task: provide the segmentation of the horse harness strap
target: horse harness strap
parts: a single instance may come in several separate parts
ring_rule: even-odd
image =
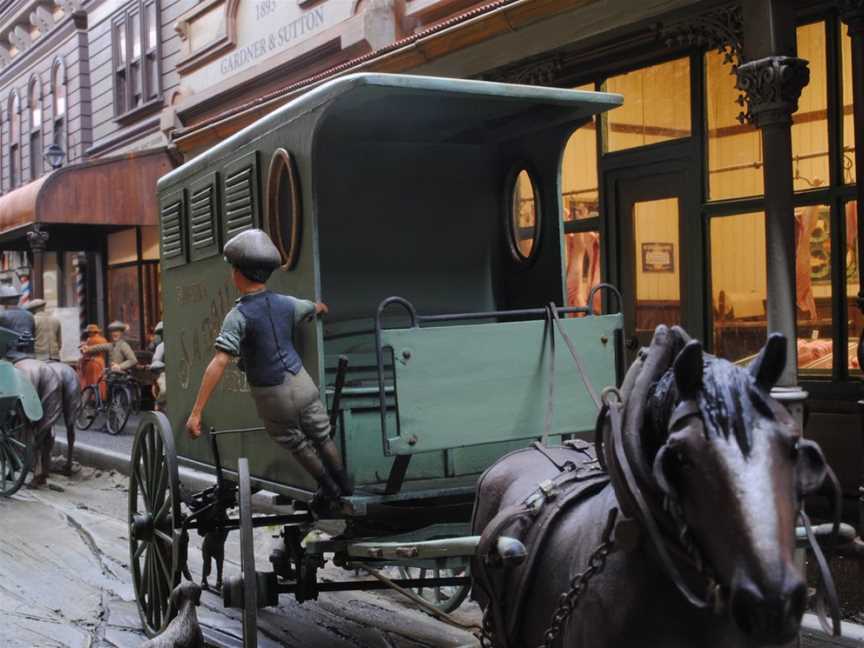
[[[594,460],[585,461],[585,456],[591,457],[582,447],[571,446],[572,450],[583,455],[579,462],[567,461],[562,465],[550,456],[539,443],[524,451],[539,451],[561,471],[554,478],[543,481],[521,502],[502,509],[485,527],[478,548],[474,579],[489,599],[484,619],[484,637],[495,636],[495,645],[501,648],[514,648],[517,644],[515,630],[535,566],[550,528],[561,515],[579,503],[599,492],[609,483],[609,477]],[[496,590],[490,571],[496,568],[494,551],[498,540],[505,532],[521,539],[530,552],[520,567],[515,582],[509,582],[505,592]]]
[[[685,552],[668,543],[647,500],[638,483],[624,446],[623,431],[623,405],[620,399],[611,400],[607,391],[604,395],[604,407],[602,411],[609,418],[603,434],[603,448],[614,491],[625,516],[634,520],[647,535],[663,570],[675,586],[690,604],[700,609],[720,610],[722,606],[721,588],[694,563]],[[681,562],[691,565],[694,572],[698,574],[705,584],[705,595],[695,593],[684,577],[679,566]]]

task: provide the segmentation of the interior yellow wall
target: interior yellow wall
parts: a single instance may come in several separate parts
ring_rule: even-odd
[[[653,300],[680,301],[680,256],[679,233],[679,207],[677,197],[638,203],[634,205],[635,257],[637,296],[637,301]],[[642,244],[647,242],[660,243],[672,243],[674,250],[674,273],[643,272],[642,257]]]
[[[795,168],[800,176],[795,181],[795,190],[806,190],[814,187],[829,184],[828,158],[827,87],[826,37],[824,22],[798,27],[798,55],[809,61],[810,75],[810,82],[803,90],[800,98],[798,111],[793,117],[792,138],[794,155],[805,156],[818,155],[818,157],[797,161]]]
[[[755,294],[760,299],[764,299],[767,290],[766,277],[764,214],[760,212],[732,216],[712,218],[710,222],[712,289],[715,306],[720,291],[724,290],[734,298],[737,295]]]

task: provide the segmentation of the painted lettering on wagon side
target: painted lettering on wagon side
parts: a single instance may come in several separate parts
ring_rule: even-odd
[[[193,364],[203,369],[212,354],[214,341],[220,331],[222,322],[234,303],[237,293],[231,282],[227,280],[210,301],[206,315],[195,325],[188,329],[181,329],[180,336],[181,358],[178,373],[181,388],[185,390],[189,389]],[[245,375],[234,362],[227,368],[220,386],[221,391],[238,392],[248,392],[249,388]],[[193,386],[197,389],[197,383]]]
[[[288,47],[320,30],[325,24],[324,6],[319,6],[304,13],[266,35],[238,49],[222,58],[219,64],[219,68],[222,75],[227,76],[235,73],[247,67],[259,59],[278,50]]]

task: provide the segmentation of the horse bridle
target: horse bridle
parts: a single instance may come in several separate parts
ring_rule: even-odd
[[[728,594],[705,567],[701,558],[685,548],[668,542],[657,521],[665,513],[679,526],[682,521],[665,508],[662,514],[652,507],[639,484],[624,443],[623,409],[625,404],[617,388],[607,388],[601,393],[602,407],[599,415],[595,436],[598,457],[609,474],[615,494],[625,518],[618,523],[626,523],[626,519],[635,520],[641,530],[647,535],[664,572],[687,601],[696,608],[710,610],[719,615],[725,608]],[[831,576],[827,558],[816,538],[808,517],[803,511],[803,499],[798,514],[802,522],[820,574],[820,586],[817,590],[817,615],[824,631],[835,636],[840,636],[841,630],[839,599]],[[833,526],[829,549],[839,535],[840,515],[840,489],[838,481],[830,466],[825,466],[834,492],[833,503]],[[670,419],[670,426],[688,418],[702,415],[697,401],[688,398],[677,405]],[[698,594],[691,588],[679,567],[682,562],[702,581],[703,595]]]

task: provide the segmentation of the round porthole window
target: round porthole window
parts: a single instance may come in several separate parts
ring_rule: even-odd
[[[518,261],[526,261],[532,258],[536,250],[539,231],[539,215],[537,195],[534,181],[528,171],[523,168],[513,176],[513,184],[511,190],[509,227],[511,250]]]
[[[270,235],[282,255],[284,270],[291,270],[296,265],[300,249],[302,214],[300,202],[300,185],[291,154],[281,147],[274,154],[269,167],[267,191],[269,230]]]

